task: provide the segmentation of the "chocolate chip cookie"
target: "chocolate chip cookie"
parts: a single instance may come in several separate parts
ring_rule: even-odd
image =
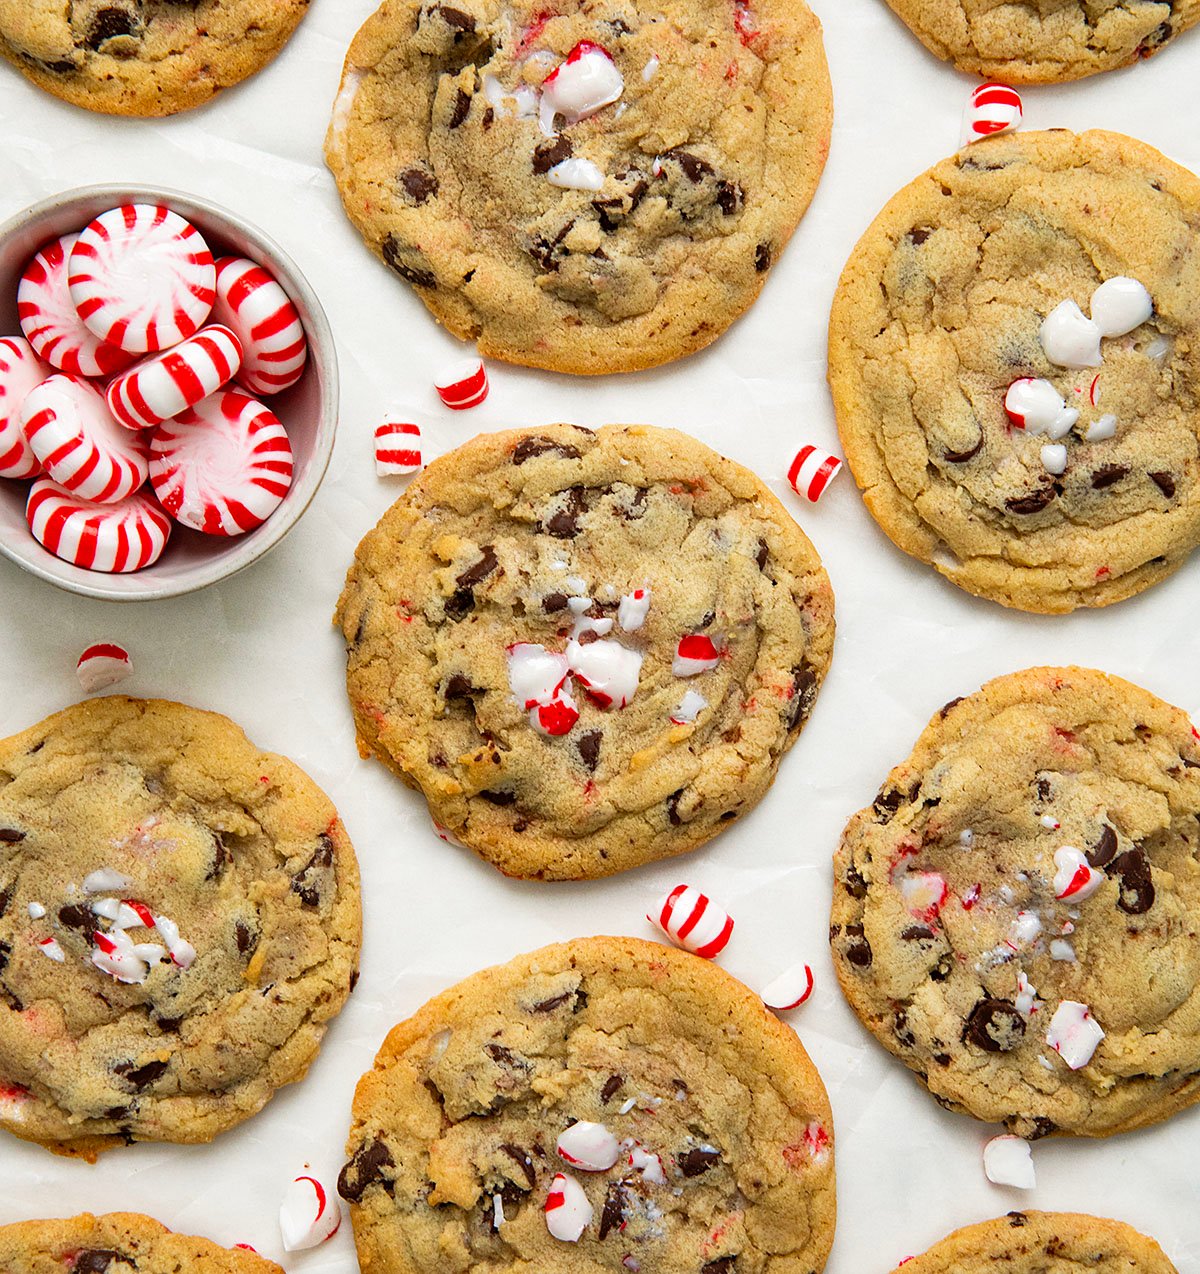
[[[425,796],[441,835],[466,845],[508,875],[545,879],[593,878],[690,850],[724,829],[761,799],[808,716],[829,663],[834,633],[832,591],[815,549],[775,497],[752,473],[678,432],[643,426],[608,426],[595,433],[566,424],[481,436],[430,465],[360,544],[335,616],[348,644],[348,687],[362,755],[374,754]]]
[[[1058,131],[999,136],[971,146],[931,169],[892,200],[861,239],[842,275],[831,316],[829,373],[842,441],[870,511],[894,543],[969,592],[1024,610],[1051,613],[1118,602],[1173,573],[1200,539],[1200,181],[1148,146],[1115,133]]]
[[[958,1230],[923,1254],[902,1263],[904,1274],[966,1274],[1003,1269],[1006,1274],[1075,1274],[1083,1268],[1103,1274],[1176,1274],[1176,1270],[1157,1243],[1120,1222],[1076,1214],[1029,1211],[1017,1212]]]
[[[825,1087],[795,1034],[766,1011],[758,997],[708,961],[637,939],[602,937],[551,946],[472,976],[435,999],[389,1034],[372,1069],[359,1083],[340,1194],[349,1201],[363,1274],[440,1274],[447,1270],[552,1270],[572,1274],[642,1270],[656,1274],[815,1274],[823,1268],[832,1241],[835,1215],[832,1122]]]
[[[92,1158],[110,1147],[134,1141],[205,1142],[258,1111],[279,1087],[302,1078],[356,978],[360,933],[358,876],[354,853],[334,807],[310,779],[289,760],[261,752],[226,718],[173,703],[112,696],[80,704],[0,743],[0,1127],[59,1152]]]
[[[262,68],[277,55],[309,8],[309,0],[72,0],[0,0],[0,52],[36,85],[62,99],[90,110],[117,115],[162,116],[198,106]]]
[[[1200,879],[1195,860],[1200,844],[1200,739],[1184,714],[1137,686],[1082,668],[1037,668],[999,678],[937,713],[906,761],[891,772],[873,803],[850,819],[836,855],[831,941],[838,977],[851,1006],[873,1034],[920,1077],[940,1103],[1032,1139],[1053,1132],[1100,1137],[1161,1120],[1200,1098],[1200,1039],[1192,1025],[1200,1000]]]
[[[1132,64],[1150,57],[1200,19],[1200,0],[1053,0],[1031,4],[999,3],[995,0],[886,0],[889,5],[933,54],[972,74],[1013,83],[1063,82]]]
[[[280,1267],[246,1248],[224,1249],[203,1238],[174,1234],[149,1217],[126,1212],[95,1216],[85,1214],[66,1220],[27,1221],[0,1227],[0,1267],[8,1274],[133,1274],[261,1274],[282,1274]]]
[[[579,375],[657,366],[708,345],[752,303],[812,197],[828,154],[833,101],[819,23],[802,0],[614,0],[557,11],[535,0],[386,0],[351,45],[325,151],[349,216],[367,243],[455,336],[477,341],[481,354]]]

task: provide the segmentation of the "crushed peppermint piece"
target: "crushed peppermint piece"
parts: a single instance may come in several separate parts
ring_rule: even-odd
[[[671,715],[670,720],[676,725],[692,724],[697,720],[700,712],[709,706],[708,701],[696,691],[688,690],[682,698],[679,705]]]
[[[814,984],[812,970],[807,964],[798,963],[774,979],[761,993],[761,998],[767,1007],[775,1011],[789,1011],[798,1007],[807,1001],[812,992]]]
[[[968,828],[961,831],[959,835],[959,843],[962,848],[967,849],[971,849],[974,844],[974,834],[973,830]]]
[[[553,1179],[544,1205],[545,1219],[548,1230],[553,1237],[563,1242],[577,1242],[591,1222],[593,1211],[591,1204],[579,1183],[567,1174],[559,1173]]]
[[[660,65],[659,58],[655,55],[651,55],[642,70],[642,80],[647,83],[654,77]]]
[[[1050,814],[1045,814],[1040,817],[1040,822],[1043,827],[1052,830],[1058,830],[1062,824]]]
[[[914,871],[907,872],[899,879],[898,886],[905,905],[910,914],[927,922],[936,919],[948,894],[947,881],[938,872]]]
[[[1099,326],[1091,319],[1085,316],[1075,301],[1069,299],[1061,302],[1043,321],[1039,330],[1039,339],[1047,359],[1057,366],[1074,369],[1100,366],[1102,361],[1100,342],[1103,334]]]
[[[1072,945],[1064,939],[1053,939],[1049,945],[1049,951],[1052,959],[1061,962],[1075,962],[1076,954]]]
[[[621,1115],[627,1115],[633,1110],[637,1103],[636,1097],[629,1097],[618,1110]]]
[[[1066,471],[1068,459],[1067,450],[1063,444],[1048,444],[1042,446],[1040,450],[1040,458],[1043,466],[1047,472],[1056,475],[1061,475]]]
[[[650,586],[645,586],[623,596],[618,607],[617,623],[624,631],[635,631],[642,628],[649,611],[651,595]]]
[[[1053,883],[1056,897],[1060,900],[1070,898],[1081,902],[1092,896],[1104,882],[1104,873],[1092,867],[1083,853],[1073,846],[1063,846],[1054,853],[1056,872]]]
[[[312,1176],[299,1176],[291,1183],[284,1195],[279,1212],[279,1226],[285,1251],[291,1252],[315,1248],[332,1237],[341,1225],[340,1204],[330,1198],[323,1185]]]
[[[44,955],[53,960],[60,963],[65,962],[65,955],[59,943],[52,937],[48,937],[41,940],[38,944],[39,948]]]
[[[1058,1052],[1070,1069],[1077,1070],[1088,1064],[1106,1033],[1092,1016],[1089,1007],[1082,1003],[1068,1000],[1060,1003],[1050,1022],[1046,1037],[1048,1045]]]
[[[574,1167],[590,1172],[603,1172],[613,1167],[620,1155],[620,1144],[617,1139],[603,1124],[580,1120],[566,1128],[559,1136],[556,1147],[558,1155]]]
[[[543,132],[553,132],[556,117],[561,116],[571,125],[592,115],[621,97],[625,82],[609,53],[600,45],[587,40],[578,42],[565,59],[542,81],[539,122]]]
[[[1105,338],[1125,335],[1148,320],[1154,312],[1153,300],[1145,286],[1136,279],[1118,275],[1107,280],[1096,288],[1091,297],[1090,304],[1091,317]]]
[[[1117,418],[1113,413],[1106,413],[1088,425],[1085,431],[1084,437],[1087,442],[1105,441],[1114,437],[1116,432]]]
[[[530,643],[517,643],[507,648],[509,684],[517,704],[527,710],[554,700],[568,678],[569,666],[567,656],[548,651],[543,645]]]
[[[614,640],[596,640],[585,645],[572,638],[567,645],[566,656],[570,669],[582,685],[589,698],[601,708],[625,708],[636,695],[643,659],[642,652],[631,649]]]
[[[628,1150],[628,1162],[633,1169],[640,1172],[645,1180],[653,1184],[666,1185],[667,1179],[663,1164],[660,1156],[647,1150],[639,1143],[630,1138],[620,1144]]]
[[[84,894],[95,894],[127,890],[133,883],[131,879],[112,869],[104,868],[92,872],[81,882]]]
[[[1042,1001],[1038,1000],[1036,991],[1023,971],[1018,971],[1017,978],[1018,991],[1014,1003],[1019,1013],[1028,1020],[1042,1005]]]
[[[1033,1189],[1036,1185],[1036,1176],[1032,1160],[1030,1144],[1021,1138],[1010,1135],[1001,1135],[990,1140],[984,1147],[983,1156],[984,1169],[987,1179],[994,1184],[1009,1186],[1020,1189]]]
[[[34,901],[29,903],[27,907],[28,916],[32,919],[42,919],[46,914],[46,908],[38,902]]]
[[[602,170],[592,161],[583,157],[571,157],[553,166],[546,172],[546,177],[550,184],[559,188],[592,191],[598,191],[603,187],[605,176]]]
[[[1038,938],[1043,928],[1041,920],[1037,913],[1025,910],[1020,910],[1012,921],[1005,944],[1015,951],[1031,944]]]
[[[672,670],[676,677],[689,677],[698,675],[716,668],[719,664],[723,646],[722,638],[715,639],[703,633],[685,635],[680,638],[673,660]]]

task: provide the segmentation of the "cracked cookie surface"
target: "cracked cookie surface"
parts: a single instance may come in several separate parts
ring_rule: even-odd
[[[1008,1274],[1077,1274],[1082,1269],[1102,1274],[1178,1274],[1157,1243],[1121,1222],[1078,1214],[1030,1211],[1017,1212],[958,1230],[921,1255],[903,1263],[904,1274],[970,1274],[1002,1268]]]
[[[1200,20],[1200,0],[994,0],[886,0],[890,6],[929,50],[966,72],[1011,83],[1040,83],[1068,81],[1135,63],[1152,55]]]
[[[839,981],[854,1011],[886,1048],[915,1071],[939,1102],[1031,1139],[1054,1132],[1101,1137],[1163,1119],[1200,1098],[1200,948],[1195,940],[1200,918],[1200,743],[1185,714],[1136,686],[1093,670],[1038,668],[1001,677],[939,711],[905,762],[892,771],[874,803],[850,820],[836,855],[831,941]],[[1078,1039],[1063,1032],[1088,1015]]]
[[[287,759],[258,751],[229,719],[173,703],[113,696],[78,704],[0,743],[0,1127],[54,1150],[87,1157],[132,1140],[204,1142],[260,1110],[278,1087],[302,1078],[356,976],[360,933],[358,874],[352,848],[333,805],[307,776]]]
[[[282,1274],[280,1267],[247,1249],[224,1249],[205,1239],[173,1233],[149,1217],[128,1213],[115,1213],[98,1216],[84,1214],[69,1219],[25,1221],[0,1227],[0,1266],[9,1274],[148,1274]]]
[[[1173,573],[1200,539],[1200,180],[1144,144],[1114,133],[1058,131],[989,138],[940,163],[892,199],[860,241],[842,275],[831,314],[829,378],[845,453],[871,513],[895,544],[969,592],[1024,610],[1052,613],[1119,602]],[[1050,363],[1038,335],[1044,319],[1066,300],[1086,310],[1097,286],[1117,277],[1135,278],[1150,292],[1151,317],[1123,336],[1102,340],[1100,364],[1072,370]],[[1013,427],[1005,411],[1006,392],[1019,378],[1045,379],[1080,418],[1062,442],[1062,472],[1052,472],[1044,453],[1051,438]]]
[[[370,248],[411,285],[440,322],[490,356],[554,370],[591,374],[655,366],[706,346],[752,303],[815,191],[828,151],[833,102],[819,24],[802,0],[609,0],[560,13],[540,0],[455,0],[455,4],[388,0],[360,31],[350,49],[325,151],[347,212]],[[619,98],[583,116],[546,113],[543,87],[569,53],[588,48],[622,80]],[[580,165],[593,178],[579,187]]]
[[[264,67],[280,51],[308,9],[309,0],[0,0],[0,52],[37,86],[75,105],[101,113],[159,117],[197,106]]]
[[[363,1274],[479,1274],[551,1269],[573,1274],[640,1269],[665,1274],[810,1274],[823,1268],[832,1241],[835,1211],[832,1125],[825,1087],[794,1032],[766,1011],[759,998],[713,964],[682,952],[633,938],[591,938],[549,947],[472,976],[435,999],[392,1031],[358,1089],[340,1192],[350,1203]],[[559,1241],[548,1232],[544,1207],[552,1180],[562,1171],[584,1190],[592,1214],[577,1242]],[[621,1146],[612,1168],[588,1172],[572,1166],[557,1152],[559,1136],[578,1120],[603,1127]]]
[[[829,663],[833,640],[833,594],[815,549],[773,494],[751,473],[677,431],[641,426],[608,426],[595,433],[566,424],[481,436],[430,465],[360,544],[336,613],[348,645],[347,685],[363,755],[374,754],[426,797],[435,824],[509,875],[554,879],[596,877],[693,849],[760,800],[808,716]],[[547,699],[567,708],[563,734],[536,729],[520,679],[518,644],[552,664],[566,684]],[[677,668],[679,642],[689,636],[713,658]]]

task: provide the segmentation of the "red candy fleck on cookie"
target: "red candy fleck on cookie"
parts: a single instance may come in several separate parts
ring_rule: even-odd
[[[841,470],[843,461],[833,454],[822,451],[812,445],[806,445],[799,450],[789,467],[787,479],[793,490],[813,504],[818,502],[829,484]]]
[[[78,658],[76,672],[80,684],[85,693],[91,694],[119,683],[132,674],[132,664],[129,652],[119,644],[106,642],[89,645]]]
[[[134,430],[151,428],[189,408],[215,392],[232,379],[241,364],[242,347],[234,331],[218,324],[212,324],[178,345],[138,364],[112,381],[106,392],[106,402],[114,418],[127,428]]]
[[[973,91],[964,113],[962,135],[962,144],[966,145],[1000,133],[1017,130],[1023,118],[1023,108],[1021,96],[1011,87],[998,83],[985,83]]]
[[[57,557],[86,569],[110,573],[129,573],[150,566],[161,556],[171,533],[170,519],[154,501],[138,493],[113,504],[96,505],[80,498],[47,478],[40,478],[33,484],[26,506],[26,519],[36,540]]]
[[[280,284],[262,267],[243,257],[222,257],[215,262],[215,299],[212,318],[235,332],[243,348],[243,358],[237,379],[254,395],[272,395],[291,387],[301,378],[308,359],[307,341],[299,312]]]
[[[416,423],[385,420],[376,426],[374,433],[376,471],[378,476],[388,476],[403,475],[418,471],[422,466],[421,436],[419,427]]]
[[[722,952],[730,940],[734,926],[734,920],[704,894],[692,887],[680,884],[666,895],[652,914],[647,914],[647,919],[664,933],[673,944],[701,957],[711,959]]]
[[[692,677],[718,667],[723,647],[706,634],[687,634],[679,640],[673,660],[672,669],[676,677]]]
[[[591,1204],[579,1183],[567,1174],[557,1173],[552,1182],[544,1206],[547,1229],[554,1238],[566,1242],[577,1242],[592,1219],[593,1211]]]
[[[761,997],[768,1008],[777,1011],[787,1011],[797,1008],[810,997],[814,984],[812,969],[806,964],[800,963],[793,966],[771,982],[761,993]]]
[[[551,737],[560,737],[569,733],[579,719],[578,707],[570,694],[561,690],[556,697],[549,703],[537,705],[530,713],[531,724],[541,733]]]
[[[131,204],[102,213],[81,232],[71,251],[68,263],[68,284],[72,301],[82,321],[100,339],[130,353],[141,354],[166,349],[193,335],[209,317],[215,301],[215,266],[206,243],[195,227],[165,205]]]
[[[285,1193],[279,1212],[279,1224],[284,1249],[289,1252],[311,1249],[332,1238],[341,1225],[341,1210],[336,1200],[331,1200],[324,1186],[314,1177],[303,1175],[293,1181]]]
[[[488,397],[489,387],[486,369],[482,361],[476,357],[455,360],[435,381],[435,388],[442,402],[453,410],[465,410],[480,405]]]

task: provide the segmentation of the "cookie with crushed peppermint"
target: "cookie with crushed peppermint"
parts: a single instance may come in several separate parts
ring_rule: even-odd
[[[280,1086],[302,1078],[356,978],[361,929],[358,872],[353,850],[335,808],[309,777],[287,759],[259,751],[229,719],[174,703],[114,696],[78,704],[0,743],[0,1127],[57,1152],[91,1158],[111,1147],[136,1141],[205,1142],[257,1112]]]

